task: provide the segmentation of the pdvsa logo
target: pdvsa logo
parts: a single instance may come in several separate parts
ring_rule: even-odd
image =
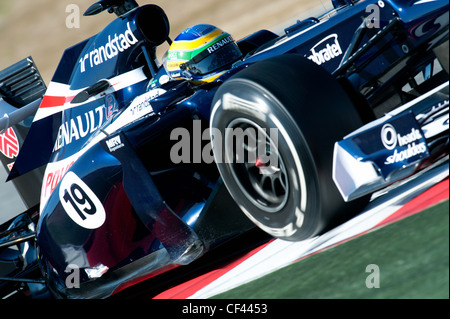
[[[310,50],[312,54],[307,58],[319,65],[320,65],[329,61],[341,55],[342,54],[342,50],[338,40],[338,34],[331,34],[323,39],[312,47]]]

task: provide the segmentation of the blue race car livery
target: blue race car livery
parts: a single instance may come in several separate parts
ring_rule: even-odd
[[[232,239],[258,227],[271,236],[292,241],[311,238],[352,217],[365,207],[373,193],[448,159],[449,104],[448,99],[448,58],[449,4],[443,0],[333,0],[333,10],[298,22],[285,29],[281,35],[267,30],[259,30],[236,42],[218,29],[199,26],[197,33],[211,43],[211,50],[182,61],[194,42],[169,39],[169,21],[163,9],[155,5],[139,5],[133,0],[101,0],[91,6],[84,15],[94,15],[106,10],[118,16],[99,33],[65,50],[49,85],[44,84],[30,56],[0,72],[0,128],[11,147],[2,149],[0,157],[29,210],[0,227],[0,293],[10,297],[14,292],[35,297],[76,298],[105,298],[139,282],[193,262]],[[156,47],[169,42],[171,49],[162,64],[157,60]],[[225,66],[219,72],[211,64],[214,76],[200,82],[207,62]],[[219,52],[233,53],[233,60],[228,63],[214,59]],[[193,74],[192,78],[177,77],[167,71],[180,68],[177,75]],[[235,44],[239,50],[222,51]]]

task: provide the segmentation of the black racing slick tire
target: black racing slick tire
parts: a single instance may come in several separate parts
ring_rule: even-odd
[[[220,86],[214,97],[210,122],[212,146],[220,174],[231,195],[250,220],[272,236],[291,241],[303,240],[317,235],[358,212],[367,204],[367,199],[345,203],[332,179],[332,164],[334,143],[363,124],[358,112],[343,88],[327,71],[302,56],[286,54],[258,62],[239,72]]]

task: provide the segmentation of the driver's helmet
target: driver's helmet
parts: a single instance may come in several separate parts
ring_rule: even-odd
[[[199,24],[188,28],[178,35],[172,43],[164,59],[163,63],[167,73],[172,80],[179,79],[186,79],[201,82],[211,82],[226,71],[230,66],[242,56],[242,54],[231,35],[214,26],[206,24]]]

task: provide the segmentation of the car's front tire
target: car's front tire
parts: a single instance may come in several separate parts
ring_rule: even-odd
[[[219,171],[230,193],[246,215],[260,228],[275,237],[293,241],[306,239],[317,234],[361,209],[361,201],[345,203],[339,193],[332,179],[332,158],[334,143],[363,124],[347,94],[333,77],[323,69],[305,58],[297,55],[283,55],[256,63],[232,77],[219,88],[214,98],[211,119],[212,144]]]

